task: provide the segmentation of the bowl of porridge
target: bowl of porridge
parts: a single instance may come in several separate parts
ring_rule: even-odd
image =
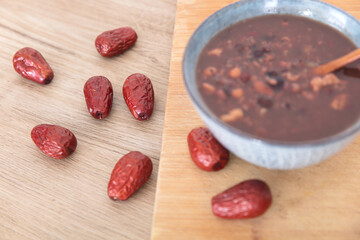
[[[316,0],[288,1],[244,0],[230,5],[216,12],[204,21],[193,34],[187,45],[183,60],[183,72],[185,84],[190,97],[197,111],[205,123],[221,143],[237,156],[256,165],[272,169],[291,169],[303,167],[318,163],[337,153],[355,138],[360,128],[360,61],[354,62],[332,73],[322,76],[314,75],[312,68],[344,55],[360,46],[360,22],[349,14],[331,5]]]

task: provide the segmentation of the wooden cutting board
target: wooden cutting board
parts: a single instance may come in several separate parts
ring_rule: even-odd
[[[359,158],[360,150],[360,137],[339,154],[318,165],[297,170],[287,171],[281,171],[269,170],[255,166],[233,156],[226,168],[218,172],[205,172],[197,168],[190,159],[187,147],[186,136],[192,128],[204,125],[197,114],[184,88],[181,69],[181,63],[184,49],[189,38],[195,29],[204,19],[215,11],[235,1],[201,0],[178,0],[177,13],[175,24],[165,120],[163,136],[163,142],[157,187],[155,211],[152,235],[152,239],[201,239],[282,240],[297,239],[302,240],[335,239],[360,240],[360,162]],[[256,219],[244,220],[223,220],[212,215],[210,203],[211,197],[231,186],[249,178],[259,178],[264,180],[270,185],[273,195],[273,204],[266,214]],[[337,6],[360,18],[360,0],[345,0],[341,1],[331,0],[326,1]]]
[[[150,238],[157,173],[160,153],[163,121],[166,98],[173,25],[176,7],[176,0],[159,0],[155,1],[139,0],[35,0],[0,0],[0,199],[0,240],[39,239],[67,239],[72,240],[87,239],[127,239],[137,240]],[[143,188],[125,202],[112,202],[107,195],[107,185],[112,169],[119,158],[130,151],[139,150],[153,159],[154,169],[152,176]],[[63,160],[56,160],[46,156],[35,146],[30,137],[30,132],[34,126],[41,123],[58,124],[71,130],[77,136],[78,146],[73,155]],[[145,73],[152,81],[155,93],[155,106],[153,114],[149,121],[139,122],[132,117],[123,99],[122,86],[127,76],[136,72]],[[22,78],[13,70],[12,57],[17,50],[26,46],[32,47],[40,51],[54,70],[55,77],[49,85],[43,86]],[[83,86],[87,79],[95,75],[104,75],[111,81],[114,91],[114,100],[111,113],[105,120],[95,120],[87,110],[83,93]],[[138,32],[138,40],[135,46],[120,56],[109,59],[101,57],[96,50],[94,43],[96,36],[101,32],[123,26],[131,26]]]

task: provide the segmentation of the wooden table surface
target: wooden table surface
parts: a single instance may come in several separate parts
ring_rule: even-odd
[[[162,151],[161,155],[152,236],[154,240],[194,239],[199,240],[219,239],[264,240],[331,240],[360,240],[360,184],[360,136],[344,150],[335,156],[317,165],[301,169],[289,171],[270,170],[254,166],[232,155],[229,163],[224,169],[218,172],[205,172],[196,167],[190,158],[186,141],[187,135],[192,128],[204,125],[195,110],[184,87],[181,69],[182,56],[188,39],[199,24],[212,13],[235,0],[178,0],[175,24],[165,119]],[[211,211],[211,197],[224,190],[242,181],[251,178],[259,178],[265,180],[272,190],[273,198],[273,203],[269,210],[261,217],[247,220],[226,220],[215,217]],[[328,2],[345,10],[360,19],[360,0],[326,0]]]
[[[0,150],[0,239],[148,239],[150,234],[157,174],[161,144],[162,129],[168,80],[169,65],[176,0],[158,0],[154,1],[140,0],[58,0],[54,1],[40,0],[0,0]],[[132,150],[138,150],[149,156],[153,160],[154,168],[152,176],[147,184],[131,198],[124,202],[112,202],[107,195],[107,185],[110,174],[115,164],[121,156]],[[78,148],[72,156],[64,160],[55,160],[45,155],[35,146],[30,137],[30,131],[36,125],[42,123],[57,124],[72,130],[78,140]],[[152,80],[155,92],[155,108],[152,118],[146,122],[139,122],[132,117],[122,97],[122,85],[127,76],[137,72],[144,73]],[[54,70],[55,76],[51,84],[43,86],[24,79],[13,70],[12,57],[17,50],[26,46],[32,47],[40,51]],[[87,79],[95,75],[104,75],[112,82],[114,90],[114,101],[111,114],[105,120],[97,120],[90,116],[87,110],[82,90]],[[99,55],[94,46],[96,36],[106,30],[110,30],[122,26],[132,26],[137,32],[139,37],[135,47],[118,57],[106,59]]]

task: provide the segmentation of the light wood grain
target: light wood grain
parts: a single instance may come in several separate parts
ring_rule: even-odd
[[[157,240],[164,239],[227,239],[286,240],[351,239],[355,240],[360,239],[360,190],[359,186],[360,178],[360,163],[359,159],[360,149],[360,137],[343,151],[334,157],[318,165],[298,170],[288,171],[275,171],[257,167],[232,156],[228,166],[219,172],[205,172],[199,169],[194,165],[189,157],[186,140],[187,134],[192,128],[204,125],[196,113],[184,88],[181,70],[181,62],[185,46],[190,36],[198,25],[208,16],[220,8],[234,1],[200,0],[179,0],[175,24],[167,102],[164,127],[163,142],[158,180],[152,238]],[[258,218],[249,220],[223,220],[212,215],[210,203],[211,197],[229,187],[248,178],[259,178],[265,180],[270,185],[273,195],[273,204],[266,214]],[[337,1],[327,1],[348,11],[360,19],[360,2],[356,0]]]
[[[0,0],[0,125],[0,239],[149,239],[150,234],[155,190],[168,79],[169,64],[176,0],[147,1],[143,0],[59,0],[55,1],[37,0]],[[139,150],[150,157],[154,164],[154,171],[148,183],[137,193],[126,202],[112,202],[107,196],[107,184],[113,167],[121,156],[132,150]],[[58,124],[73,131],[78,140],[78,148],[72,156],[64,160],[55,160],[46,156],[35,146],[30,137],[30,131],[36,125],[42,123]],[[122,85],[127,76],[136,72],[144,73],[152,80],[156,96],[154,113],[149,121],[139,122],[133,118],[123,100]],[[32,47],[40,51],[54,70],[55,76],[51,84],[44,86],[39,85],[23,78],[15,72],[12,66],[12,57],[17,50],[26,46]],[[105,120],[96,120],[88,113],[82,90],[87,79],[95,75],[104,75],[112,82],[114,90],[114,102],[111,114]],[[107,59],[100,56],[95,49],[94,42],[97,35],[104,31],[122,26],[132,26],[137,32],[139,37],[135,47],[118,57]]]

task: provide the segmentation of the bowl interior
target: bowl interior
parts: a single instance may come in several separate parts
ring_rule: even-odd
[[[197,88],[196,79],[196,69],[198,58],[202,50],[212,37],[224,29],[235,23],[245,19],[268,14],[288,14],[306,17],[326,24],[336,29],[353,41],[356,46],[360,47],[360,22],[351,15],[340,9],[323,2],[315,0],[286,0],[282,1],[274,0],[244,0],[232,4],[216,12],[205,20],[194,33],[190,39],[186,48],[183,60],[183,76],[187,90],[195,106],[202,116],[211,119],[217,124],[223,125],[228,131],[236,132],[245,137],[253,137],[233,127],[223,123],[216,117],[203,101]],[[314,143],[320,143],[324,140],[328,140],[334,138],[341,138],[341,136],[346,136],[360,129],[360,119],[355,124],[341,133],[325,139],[315,140]],[[269,142],[280,143],[270,139]],[[299,143],[291,143],[290,145],[297,144]]]

